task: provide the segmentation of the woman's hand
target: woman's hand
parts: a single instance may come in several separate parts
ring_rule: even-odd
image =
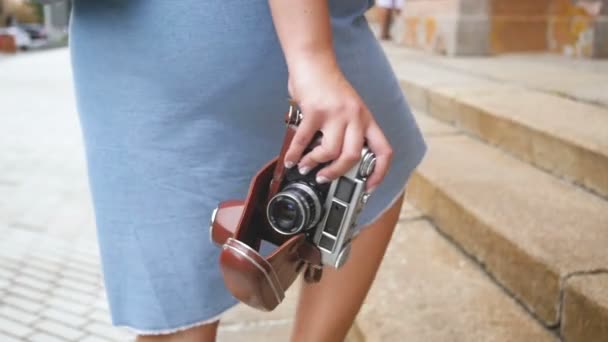
[[[377,160],[375,169],[367,183],[367,191],[372,192],[388,172],[392,156],[392,148],[364,102],[341,72],[332,54],[326,56],[321,54],[317,56],[307,56],[290,65],[289,92],[299,105],[303,113],[303,117],[285,157],[285,163],[287,167],[297,166],[303,175],[319,164],[334,161],[317,173],[317,183],[323,183],[332,181],[349,171],[361,157],[362,148],[365,143],[376,154]],[[317,131],[323,132],[321,144],[302,157],[303,151],[308,147]]]
[[[327,182],[337,178],[348,171],[360,157],[364,141],[376,155],[377,159],[375,170],[367,181],[367,192],[373,191],[387,173],[391,162],[392,150],[387,140],[369,110],[339,69],[333,49],[330,16],[327,0],[308,0],[304,1],[282,0],[269,0],[273,20],[290,73],[289,87],[291,95],[298,103],[304,115],[285,157],[287,167],[298,165],[299,169],[304,172],[323,162],[334,161],[317,173],[318,183]],[[313,137],[319,129],[323,134],[322,143],[302,158],[303,150],[309,146]]]

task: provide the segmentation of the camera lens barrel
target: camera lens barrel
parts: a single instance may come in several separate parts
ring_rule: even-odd
[[[292,235],[308,229],[314,226],[319,222],[321,215],[321,202],[316,192],[307,184],[298,182],[290,184],[272,198],[267,205],[267,216],[270,224],[275,231],[285,235]]]

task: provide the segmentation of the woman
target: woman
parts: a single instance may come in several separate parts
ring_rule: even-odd
[[[391,38],[390,32],[393,19],[393,15],[398,16],[403,5],[404,0],[379,0],[375,2],[378,9],[378,13],[380,24],[380,33],[379,38],[383,40],[390,40]]]
[[[374,278],[398,216],[404,184],[424,153],[424,144],[392,72],[363,15],[371,4],[369,0],[189,0],[171,1],[149,0],[74,0],[70,40],[77,97],[85,145],[106,289],[114,325],[132,328],[138,335],[138,341],[214,341],[220,315],[237,303],[224,286],[218,265],[219,249],[208,240],[208,223],[212,211],[221,199],[244,198],[253,173],[278,153],[284,130],[283,118],[290,94],[299,104],[305,115],[286,157],[287,165],[304,171],[323,161],[335,161],[318,173],[320,182],[333,180],[351,167],[365,140],[378,157],[377,168],[368,183],[370,191],[375,190],[359,220],[364,231],[354,241],[349,263],[338,271],[327,269],[320,284],[303,286],[294,326],[293,341],[340,341],[346,335]],[[325,133],[321,146],[303,157],[301,153],[318,129]]]

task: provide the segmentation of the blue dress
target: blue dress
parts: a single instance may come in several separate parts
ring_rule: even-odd
[[[224,287],[218,264],[219,249],[209,241],[208,224],[212,211],[221,200],[245,197],[251,177],[263,165],[278,153],[285,128],[282,119],[288,104],[286,64],[273,26],[267,0],[74,0],[70,42],[78,106],[85,146],[105,284],[114,325],[129,327],[141,333],[170,332],[213,320],[237,302]],[[388,62],[363,16],[372,0],[330,0],[335,50],[342,70],[370,108],[394,148],[394,160],[389,174],[370,199],[360,218],[360,227],[366,226],[381,214],[402,192],[410,174],[424,155],[425,145]]]

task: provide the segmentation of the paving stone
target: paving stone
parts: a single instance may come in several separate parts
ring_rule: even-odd
[[[107,301],[104,296],[104,298],[99,299],[92,304],[93,308],[104,311],[108,311],[109,309]]]
[[[14,276],[16,272],[11,269],[2,268],[1,264],[2,262],[0,259],[0,279],[2,279],[6,281],[10,279]]]
[[[47,270],[39,268],[35,266],[28,265],[20,270],[20,274],[25,275],[36,280],[45,282],[50,283],[54,283],[58,276],[58,274],[50,272]]]
[[[374,284],[356,320],[366,342],[390,342],[413,341],[441,342],[478,341],[496,342],[525,341],[554,341],[555,337],[533,319],[512,299],[499,288],[467,257],[437,232],[427,221],[419,220],[400,223],[394,234]]]
[[[54,253],[44,253],[44,255],[38,260],[42,260],[47,264],[49,264],[58,268],[63,268],[64,264],[68,261],[68,257],[67,256],[52,254]]]
[[[599,269],[608,265],[608,254],[605,249],[608,244],[608,203],[564,181],[558,180],[539,170],[466,136],[428,138],[429,153],[412,178],[408,187],[409,199],[419,208],[433,219],[440,229],[478,259],[495,278],[512,292],[547,324],[556,324],[558,319],[557,309],[560,296],[560,282],[564,276],[582,270]]]
[[[89,332],[102,337],[107,338],[114,341],[125,341],[133,338],[133,335],[129,333],[122,329],[108,325],[99,323],[97,321],[86,326],[84,329]]]
[[[94,310],[89,316],[90,319],[104,324],[110,325],[111,323],[110,315],[108,311],[104,310]]]
[[[82,342],[112,342],[112,341],[98,336],[90,335],[79,341]]]
[[[27,265],[36,268],[37,270],[41,270],[51,274],[55,274],[56,276],[57,272],[62,268],[61,264],[59,264],[52,262],[36,257],[30,257],[29,259],[28,257]]]
[[[50,289],[52,287],[52,283],[46,282],[48,281],[43,281],[35,278],[23,275],[20,275],[12,280],[15,282],[15,283],[25,285],[33,289],[40,291],[46,291]]]
[[[39,303],[23,298],[12,295],[8,295],[1,300],[15,307],[29,312],[34,313],[38,312],[43,306]]]
[[[14,273],[18,271],[20,269],[21,261],[13,256],[9,256],[5,254],[1,256],[0,257],[0,270],[4,270],[6,272]]]
[[[251,322],[278,321],[283,320],[289,320],[294,317],[297,304],[298,295],[301,284],[301,279],[297,279],[287,292],[284,300],[275,310],[268,312],[264,312],[247,306],[243,304],[238,305],[226,312],[221,321],[221,325],[240,324]]]
[[[76,328],[83,326],[88,320],[87,318],[81,315],[77,315],[60,310],[54,309],[48,309],[41,312],[40,315],[46,319],[50,319],[62,324],[70,326]]]
[[[0,341],[5,342],[21,342],[24,340],[20,339],[16,338],[16,337],[5,334],[0,331]]]
[[[53,297],[47,301],[47,307],[53,308],[68,312],[73,314],[80,315],[85,314],[92,309],[88,306],[69,300],[67,300],[61,297]]]
[[[28,325],[32,323],[37,320],[38,320],[38,316],[29,312],[18,309],[10,306],[5,305],[0,307],[0,317],[5,317],[23,324]]]
[[[246,325],[242,324],[226,325],[219,328],[217,340],[219,342],[239,342],[243,341],[243,336],[247,336],[246,338],[248,342],[286,341],[289,341],[291,330],[291,321],[281,321],[268,321],[263,324],[250,324]]]
[[[80,291],[75,291],[69,288],[57,287],[51,293],[52,296],[56,296],[64,298],[67,300],[83,305],[89,304],[93,302],[96,298],[96,296],[84,293]]]
[[[28,340],[32,342],[65,342],[68,340],[44,333],[35,333],[35,334],[29,337]]]
[[[71,279],[77,281],[86,282],[92,285],[96,285],[100,284],[101,280],[101,276],[99,275],[93,275],[86,273],[69,269],[64,269],[66,270],[62,270],[61,275],[62,277]]]
[[[12,284],[12,281],[6,278],[1,278],[0,276],[0,289],[4,289],[8,287]]]
[[[100,278],[99,265],[86,265],[73,262],[69,262],[71,263],[66,264],[66,270],[68,270],[79,273],[79,274],[83,274],[88,277],[95,278]]]
[[[22,338],[30,334],[33,330],[28,326],[12,320],[0,316],[0,333],[4,332],[14,336]]]
[[[79,255],[73,256],[70,261],[67,265],[68,268],[73,268],[78,269],[96,276],[99,275],[99,269],[100,265],[99,261],[98,256],[89,255],[81,253]]]
[[[44,292],[39,291],[28,288],[23,286],[19,286],[18,284],[13,284],[8,290],[8,292],[14,294],[18,295],[23,298],[25,298],[34,302],[38,302],[40,301],[48,295]]]
[[[572,342],[603,341],[608,341],[608,272],[604,271],[603,273],[578,275],[571,278],[567,281],[563,302],[563,319],[561,327],[561,332],[565,341]]]
[[[84,333],[81,331],[62,324],[47,320],[45,320],[35,325],[36,328],[49,333],[56,336],[70,340],[76,340],[83,337]]]
[[[102,284],[92,284],[87,282],[77,281],[73,279],[69,278],[62,278],[57,281],[57,285],[63,288],[66,288],[72,290],[76,290],[80,293],[87,294],[96,294],[99,290]]]

